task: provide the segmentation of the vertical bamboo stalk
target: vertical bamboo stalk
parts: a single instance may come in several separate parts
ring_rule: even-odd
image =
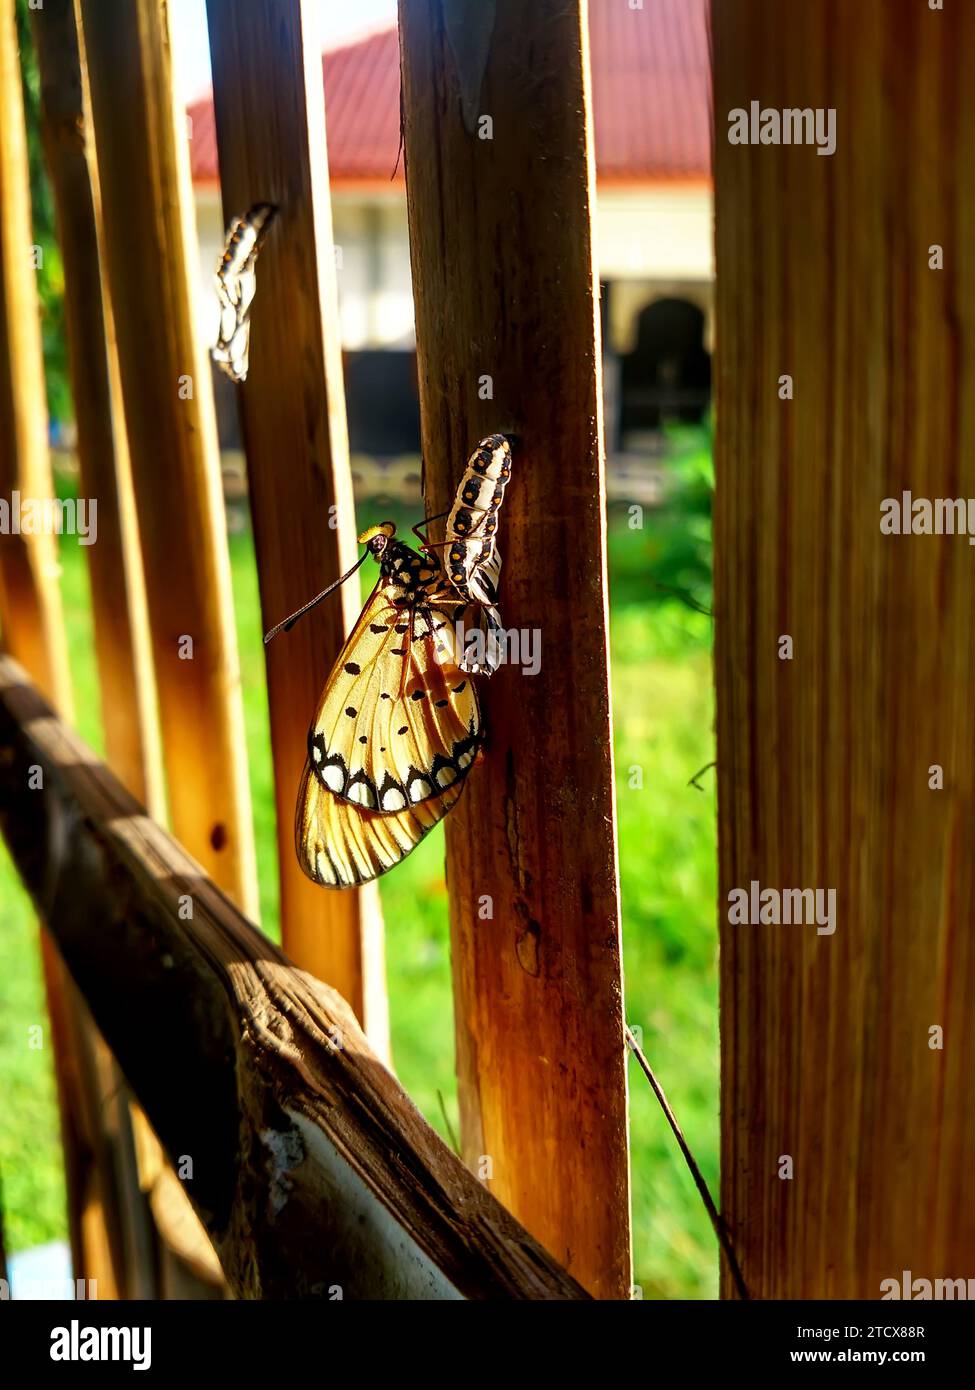
[[[597,310],[590,231],[594,186],[585,4],[546,0],[527,7],[513,0],[475,6],[455,0],[404,0],[400,7],[405,145],[428,513],[448,508],[466,457],[480,435],[512,429],[521,439],[501,519],[503,619],[542,641],[541,668],[534,676],[508,665],[484,688],[490,747],[447,827],[459,1079],[464,1153],[507,1206],[593,1294],[626,1298],[630,1282],[626,1089],[607,634],[604,499]]]
[[[47,417],[38,302],[32,258],[32,233],[26,131],[13,0],[0,0],[0,494],[13,517],[19,499],[28,505],[55,497],[47,440]],[[101,1113],[101,1094],[86,1067],[98,1045],[94,1028],[46,932],[41,933],[41,949],[60,1109],[72,1254],[76,1277],[97,1281],[100,1298],[115,1298],[125,1278],[120,1214],[111,1182],[111,1146]],[[0,623],[5,647],[28,669],[48,698],[70,717],[72,703],[54,534],[14,533],[9,525],[0,536]]]
[[[259,200],[279,205],[278,222],[261,253],[252,322],[251,371],[239,392],[265,629],[270,628],[350,567],[357,555],[340,347],[337,292],[329,194],[321,50],[316,38],[315,5],[307,0],[257,0],[244,8],[230,0],[209,0],[208,12],[223,203],[226,223]],[[344,894],[326,893],[303,876],[293,845],[296,794],[306,755],[306,730],[329,670],[358,611],[358,586],[351,581],[285,637],[267,647],[268,688],[275,773],[283,945],[294,961],[336,987],[352,1005],[381,1056],[388,1052],[388,1017],[383,964],[382,921],[376,885]]]
[[[884,1279],[964,1277],[975,1263],[975,1207],[968,1195],[975,1154],[971,1082],[975,1059],[973,915],[975,911],[975,748],[970,717],[975,671],[973,556],[964,536],[881,533],[883,499],[975,497],[975,280],[970,253],[975,207],[974,9],[862,1],[857,5],[728,0],[714,4],[717,303],[716,609],[721,921],[723,1206],[753,1295],[765,1298],[880,1298]],[[729,112],[761,108],[835,112],[835,152],[820,156],[814,145],[730,144]],[[759,888],[835,891],[833,929],[729,921],[729,893]]]
[[[65,314],[77,431],[81,496],[97,500],[97,541],[85,550],[91,581],[96,650],[107,760],[131,792],[160,819],[164,813],[163,780],[144,582],[118,373],[118,363],[111,309],[103,296],[98,245],[98,192],[73,0],[50,0],[33,14],[33,27],[41,80],[42,132],[56,210],[65,277]]]
[[[2,265],[3,316],[0,343],[3,370],[0,385],[0,419],[3,425],[3,450],[0,454],[4,499],[13,508],[12,494],[17,489],[24,500],[54,496],[47,439],[47,415],[38,303],[32,257],[33,238],[30,203],[25,122],[13,0],[2,0],[0,43],[3,111],[0,126],[0,149]],[[0,589],[0,619],[7,647],[30,671],[46,695],[70,718],[71,696],[55,538],[49,534],[10,534],[0,536],[3,559]]]
[[[105,265],[117,333],[122,387],[150,615],[171,819],[174,831],[220,885],[230,892],[249,915],[257,915],[256,877],[242,708],[211,381],[205,350],[195,320],[196,249],[185,128],[174,97],[168,13],[164,0],[81,0],[102,199]]]

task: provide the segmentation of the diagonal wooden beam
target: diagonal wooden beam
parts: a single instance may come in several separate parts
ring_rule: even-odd
[[[432,1130],[370,1047],[348,1005],[333,990],[297,968],[252,925],[50,708],[14,661],[0,657],[0,824],[20,872],[109,1043],[211,1234],[233,1289],[242,1298],[368,1298],[575,1299],[585,1293],[468,1171]],[[29,789],[28,768],[42,770],[43,790]]]

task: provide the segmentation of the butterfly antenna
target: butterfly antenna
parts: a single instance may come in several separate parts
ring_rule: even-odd
[[[295,625],[297,621],[326,597],[350,578],[355,571],[362,565],[370,552],[366,550],[357,562],[343,575],[334,581],[300,608],[265,634],[264,639],[265,646],[280,632],[287,632]]]

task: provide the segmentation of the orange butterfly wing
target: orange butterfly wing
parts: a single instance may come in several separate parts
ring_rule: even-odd
[[[439,799],[429,799],[396,814],[382,814],[361,809],[325,790],[306,762],[298,797],[295,831],[297,857],[305,874],[324,887],[342,888],[360,885],[381,875],[404,859],[459,799],[464,785],[461,780]]]
[[[299,789],[295,827],[296,855],[305,874],[324,887],[344,888],[370,881],[401,861],[458,800],[484,738],[476,689],[455,661],[453,621],[465,604],[448,592],[413,599],[399,582],[386,576],[377,583],[327,681],[308,738],[309,753]],[[425,574],[436,581],[436,563],[416,557]]]
[[[324,688],[309,735],[309,762],[323,789],[364,809],[389,815],[442,794],[464,779],[472,766],[483,736],[477,695],[471,679],[455,665],[453,616],[464,604],[449,598],[442,610],[423,601],[411,605],[399,583],[382,579],[373,591]]]

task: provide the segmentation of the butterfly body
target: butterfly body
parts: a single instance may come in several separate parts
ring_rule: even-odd
[[[434,558],[422,555],[408,545],[393,537],[381,551],[379,560],[381,577],[387,583],[397,585],[402,589],[402,593],[396,596],[396,602],[419,601],[443,588],[443,576],[441,568]]]

